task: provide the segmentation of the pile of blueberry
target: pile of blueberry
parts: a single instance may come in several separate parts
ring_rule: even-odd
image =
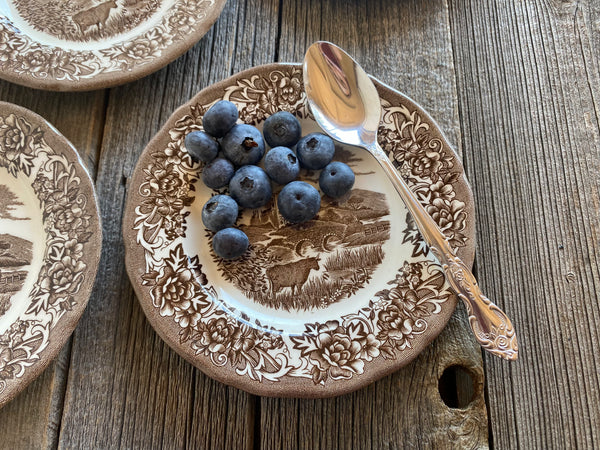
[[[213,249],[220,258],[231,259],[241,256],[249,247],[249,240],[245,233],[233,227],[238,217],[239,208],[258,208],[268,203],[272,196],[271,181],[284,186],[277,197],[277,206],[282,217],[292,223],[302,223],[314,218],[320,209],[321,199],[319,191],[308,183],[294,180],[298,177],[301,167],[313,170],[322,170],[319,179],[319,186],[326,195],[335,198],[345,195],[354,185],[355,175],[349,166],[341,162],[332,162],[335,150],[333,140],[323,133],[312,133],[301,138],[301,126],[297,118],[288,112],[277,112],[264,121],[263,134],[256,128],[247,124],[238,124],[238,110],[233,103],[223,100],[213,105],[203,116],[204,131],[193,131],[185,136],[185,147],[194,161],[207,163],[202,172],[202,181],[211,189],[229,188],[229,195],[217,195],[208,200],[202,210],[202,221],[209,230],[216,232],[213,238]],[[265,141],[271,148],[265,156]],[[264,155],[264,169],[258,166]]]

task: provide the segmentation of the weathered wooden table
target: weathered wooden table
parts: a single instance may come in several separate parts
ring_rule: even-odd
[[[600,237],[600,4],[592,0],[476,0],[359,0],[229,0],[219,21],[194,48],[166,68],[142,80],[114,89],[84,93],[49,93],[0,82],[0,99],[28,107],[53,123],[77,147],[96,183],[105,233],[103,255],[94,293],[73,337],[49,369],[0,412],[0,448],[185,448],[482,448],[598,448],[600,444],[600,278],[598,244]],[[374,76],[417,100],[433,115],[463,157],[477,205],[477,274],[485,292],[510,314],[520,337],[520,360],[513,364],[482,354],[467,330],[464,311],[460,307],[442,335],[411,365],[353,394],[326,400],[285,400],[255,397],[207,378],[167,347],[147,323],[125,273],[121,217],[131,173],[144,146],[175,109],[202,88],[250,66],[276,61],[301,61],[308,45],[318,39],[330,40],[349,50]]]

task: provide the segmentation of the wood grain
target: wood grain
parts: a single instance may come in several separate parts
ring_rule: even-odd
[[[70,356],[70,341],[51,365],[16,398],[0,411],[0,447],[14,449],[34,449],[52,447],[56,445],[62,412],[67,373]],[[100,148],[100,138],[104,123],[105,95],[104,91],[79,94],[52,93],[39,91],[14,85],[0,80],[0,99],[25,107],[39,114],[57,128],[78,149],[79,154],[92,177],[95,178],[96,166]]]
[[[260,403],[260,436],[254,437],[262,449],[293,448],[309,449],[366,448],[447,448],[449,442],[456,447],[482,448],[487,446],[487,420],[484,397],[481,352],[471,337],[466,324],[464,310],[460,308],[442,335],[413,363],[394,374],[360,391],[338,398],[322,400],[287,400],[263,398]],[[452,143],[460,144],[460,133],[455,82],[446,3],[442,1],[424,3],[417,1],[389,2],[298,1],[283,3],[279,56],[280,61],[302,61],[307,47],[316,40],[328,40],[339,45],[355,57],[369,73],[420,102],[434,116]],[[440,397],[437,383],[445,368],[453,365],[465,366],[472,373],[475,384],[475,398],[465,410],[446,407]]]
[[[600,5],[592,0],[570,1],[449,0],[404,1],[229,0],[219,21],[195,47],[168,67],[143,80],[108,91],[72,94],[47,93],[0,82],[0,99],[28,107],[44,116],[75,144],[96,180],[104,223],[105,245],[96,290],[71,342],[48,370],[0,412],[0,448],[307,448],[438,448],[455,447],[534,448],[596,448],[600,446],[600,268],[598,258],[600,219]],[[445,331],[413,364],[356,393],[329,400],[288,400],[257,398],[207,378],[167,347],[146,322],[125,273],[120,222],[129,179],[142,148],[176,107],[204,87],[242,69],[271,61],[300,61],[308,45],[318,39],[328,39],[347,49],[370,73],[413,98],[428,110],[459,150],[464,149],[464,163],[476,197],[478,240],[478,275],[485,292],[511,315],[521,343],[520,359],[515,365],[485,356],[485,386],[480,352],[466,328],[464,311],[460,307]],[[466,367],[473,379],[474,400],[464,409],[447,407],[440,399],[437,383],[445,368],[456,364]],[[487,434],[486,398],[492,434]],[[470,380],[457,380],[456,390]]]
[[[600,5],[595,1],[543,1],[532,2],[451,0],[450,14],[457,71],[460,113],[468,172],[478,205],[480,278],[484,287],[513,318],[521,344],[520,361],[511,365],[486,357],[490,421],[494,448],[597,448],[600,444],[600,379],[599,334],[600,314],[598,242],[600,227],[600,139],[598,102],[600,91],[598,66]]]

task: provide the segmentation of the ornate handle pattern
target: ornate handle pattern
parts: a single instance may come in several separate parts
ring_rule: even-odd
[[[441,252],[437,247],[431,246],[431,250],[441,263],[447,280],[467,308],[470,325],[476,339],[484,349],[495,355],[508,360],[517,360],[518,346],[515,331],[510,320],[504,312],[482,293],[473,274],[458,257]]]
[[[377,160],[402,198],[415,221],[422,236],[442,266],[447,280],[466,306],[469,316],[470,325],[475,337],[484,349],[495,355],[508,360],[516,360],[518,353],[517,339],[514,328],[505,313],[482,293],[473,275],[469,269],[454,253],[446,237],[412,192],[406,183],[401,177],[385,153],[375,142],[374,145],[366,148]]]

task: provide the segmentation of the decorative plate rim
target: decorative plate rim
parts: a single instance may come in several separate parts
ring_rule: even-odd
[[[44,44],[18,30],[6,16],[0,15],[0,47],[7,55],[14,54],[12,59],[8,56],[0,59],[0,78],[14,83],[33,88],[55,91],[86,91],[111,87],[131,82],[146,76],[169,64],[187,51],[205,35],[219,17],[227,0],[175,0],[174,4],[164,13],[160,22],[144,32],[96,50],[65,50],[58,46]],[[193,24],[185,24],[185,29],[173,31],[178,24],[171,25],[168,20],[178,13]],[[35,62],[50,61],[46,71],[41,65],[36,66],[23,58],[29,54]],[[110,60],[110,65],[103,67],[102,60]],[[200,13],[201,19],[197,20],[195,13]],[[207,7],[207,11],[202,10],[203,5]]]
[[[208,358],[181,344],[179,335],[173,324],[172,318],[162,317],[149,294],[149,289],[141,285],[146,270],[144,266],[144,251],[137,241],[137,232],[134,228],[137,204],[132,203],[137,195],[133,190],[143,182],[142,172],[143,164],[148,162],[152,153],[165,149],[170,140],[169,133],[183,116],[189,116],[190,108],[198,104],[201,97],[208,103],[222,98],[225,88],[240,80],[250,79],[254,75],[265,74],[279,70],[300,69],[302,65],[295,63],[273,63],[247,69],[204,89],[175,111],[148,144],[139,157],[131,181],[124,213],[123,230],[127,271],[139,301],[150,323],[162,339],[179,354],[210,377],[254,394],[266,396],[304,398],[330,397],[345,394],[361,388],[409,363],[443,330],[455,308],[457,299],[454,294],[449,296],[447,304],[431,323],[425,338],[421,337],[415,345],[402,350],[402,359],[383,364],[368,363],[361,374],[336,383],[319,384],[303,379],[272,381],[263,378],[258,382],[239,375],[230,367],[224,369],[208,362]],[[456,182],[458,196],[465,204],[467,218],[464,229],[465,245],[458,248],[458,253],[469,266],[473,262],[475,246],[474,202],[472,192],[466,179],[462,163],[437,125],[426,111],[406,96],[373,78],[382,99],[393,98],[417,112],[428,124],[430,133],[442,142],[445,150],[450,152],[454,170],[458,175]]]
[[[102,244],[102,228],[98,202],[93,182],[75,147],[52,125],[41,116],[23,107],[6,102],[0,101],[0,111],[27,119],[31,125],[36,126],[42,132],[43,140],[49,148],[55,151],[54,155],[69,163],[68,169],[74,171],[79,180],[77,184],[77,192],[82,191],[87,197],[85,211],[89,213],[89,225],[85,230],[90,233],[89,240],[82,246],[80,260],[85,263],[81,282],[70,295],[73,299],[65,313],[59,316],[55,323],[48,325],[47,341],[44,348],[36,353],[22,365],[22,374],[12,378],[0,380],[5,383],[0,395],[0,408],[13,399],[41,374],[56,357],[76,327],[86,307],[94,287],[100,261]],[[33,307],[33,299],[41,295],[34,293],[40,284],[41,272],[29,297],[32,301],[28,311]],[[11,349],[0,345],[0,351]],[[45,252],[50,248],[47,242]],[[49,258],[45,255],[44,262]]]

